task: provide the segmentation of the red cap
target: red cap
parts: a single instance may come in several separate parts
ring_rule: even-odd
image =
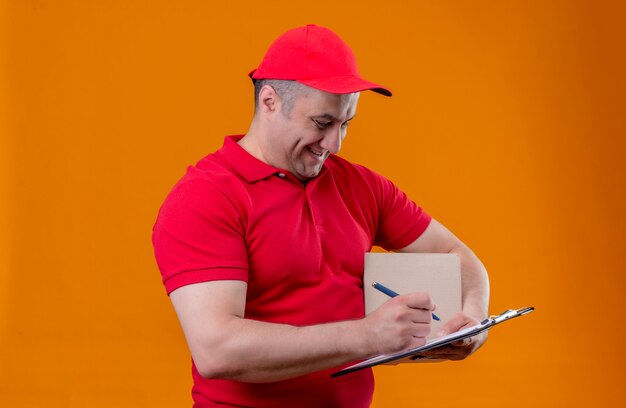
[[[299,27],[288,31],[275,40],[269,48],[259,67],[248,74],[253,80],[262,79],[293,80],[308,86],[324,91],[337,94],[343,94],[359,92],[365,90],[371,90],[386,96],[393,95],[389,90],[379,85],[363,79],[358,72],[355,56],[350,48],[338,35],[326,28],[310,24],[303,27]]]

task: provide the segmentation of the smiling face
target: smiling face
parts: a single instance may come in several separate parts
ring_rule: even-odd
[[[302,182],[318,175],[324,162],[331,153],[335,154],[339,152],[342,142],[345,137],[348,123],[355,116],[359,93],[339,95],[310,88],[305,92],[300,94],[288,111],[285,111],[278,98],[278,103],[273,104],[274,110],[269,110],[266,120],[265,132],[259,140],[263,158],[268,164],[288,170]]]

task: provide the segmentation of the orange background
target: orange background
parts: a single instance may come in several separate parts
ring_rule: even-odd
[[[625,135],[626,10],[623,2],[591,1],[320,1],[303,4],[292,1],[34,1],[3,1],[0,17],[0,167],[1,171],[0,266],[0,392],[3,407],[173,407],[190,405],[190,362],[184,339],[153,260],[150,233],[160,203],[187,166],[220,146],[224,135],[245,132],[253,111],[252,87],[246,73],[257,65],[270,42],[284,30],[313,22],[334,29],[355,49],[363,75],[396,91],[391,100],[368,92],[361,97],[357,118],[352,124],[341,155],[385,174],[472,247],[491,273],[491,312],[534,304],[535,313],[493,330],[483,350],[464,362],[377,368],[374,407],[447,406],[617,406],[623,403],[624,333],[621,314],[625,287]]]

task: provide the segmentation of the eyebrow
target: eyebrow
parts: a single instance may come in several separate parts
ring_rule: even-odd
[[[321,118],[337,122],[340,122],[340,119],[330,114],[326,113],[325,114],[317,115],[313,115],[312,118],[321,119]],[[345,122],[351,121],[356,115],[356,114],[346,120]]]

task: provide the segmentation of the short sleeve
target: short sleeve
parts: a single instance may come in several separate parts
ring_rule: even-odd
[[[240,211],[235,204],[217,185],[209,180],[185,176],[172,190],[161,207],[152,232],[152,239],[155,255],[167,293],[185,285],[214,280],[248,280],[248,265],[244,237],[244,222]]]
[[[378,224],[374,244],[388,250],[400,249],[407,246],[417,239],[426,229],[430,223],[432,217],[413,201],[393,183],[386,178],[367,169],[367,177],[375,194],[378,208]]]

